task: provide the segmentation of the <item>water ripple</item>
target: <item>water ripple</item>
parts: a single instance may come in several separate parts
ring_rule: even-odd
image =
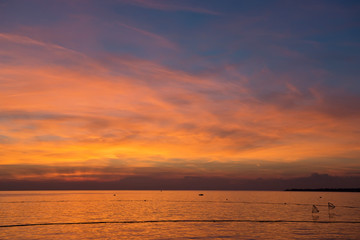
[[[218,223],[229,223],[233,222],[246,223],[314,223],[337,224],[345,224],[343,223],[352,224],[360,224],[360,221],[321,221],[299,220],[257,220],[235,219],[223,219],[225,220],[217,219],[213,219],[211,220],[153,220],[131,221],[103,221],[81,222],[63,222],[41,223],[22,224],[6,225],[0,225],[0,228],[20,227],[35,226],[39,226],[62,225],[71,225],[94,224],[130,224],[153,223],[213,223],[211,222]]]
[[[284,203],[276,202],[257,202],[235,201],[213,201],[209,200],[195,201],[187,201],[165,200],[145,200],[147,199],[141,200],[132,200],[128,199],[130,200],[107,200],[110,202],[145,202],[143,201],[153,202],[157,201],[158,202],[181,203],[217,203],[238,204],[259,204],[280,205],[294,205],[307,206],[311,206],[314,204],[310,203],[300,203],[282,202]],[[21,203],[55,203],[59,202],[63,203],[76,202],[104,202],[104,200],[64,200],[50,201],[46,201],[40,200],[42,201],[7,201],[1,202],[0,200],[0,203],[14,203],[12,204]],[[344,206],[338,205],[335,207],[340,208],[359,208],[360,210],[360,207],[354,206]],[[317,204],[317,206],[323,206],[327,207],[328,205],[321,204]]]

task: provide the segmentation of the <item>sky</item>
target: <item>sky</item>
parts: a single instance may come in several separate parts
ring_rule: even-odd
[[[233,179],[301,178],[315,173],[341,177],[359,177],[360,171],[360,3],[356,1],[320,1],[166,0],[51,0],[0,0],[0,180],[43,181],[88,181],[97,182],[116,181],[131,177],[149,177],[163,179],[194,177]]]

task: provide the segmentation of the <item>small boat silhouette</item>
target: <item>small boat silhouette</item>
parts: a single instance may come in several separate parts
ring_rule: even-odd
[[[330,210],[335,208],[335,205],[330,202],[328,202],[328,209]]]
[[[200,193],[199,196],[204,196],[204,194]]]
[[[314,204],[312,208],[312,213],[319,213],[319,210],[318,209]]]

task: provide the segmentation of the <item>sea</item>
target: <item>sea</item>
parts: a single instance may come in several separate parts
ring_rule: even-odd
[[[14,240],[19,239],[145,239],[321,239],[360,239],[360,193],[326,192],[246,191],[120,191],[0,191],[0,239]],[[317,207],[319,213],[312,213],[313,205]],[[332,209],[327,206],[329,202],[336,206]]]

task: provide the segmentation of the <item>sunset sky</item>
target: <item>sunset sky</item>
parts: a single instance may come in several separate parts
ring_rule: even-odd
[[[315,172],[337,176],[360,176],[360,1],[325,1],[159,0],[50,0],[0,0],[0,180],[45,180],[49,179],[110,181],[132,176],[149,176],[161,178],[182,178],[188,176],[236,178],[287,178],[307,176]]]

